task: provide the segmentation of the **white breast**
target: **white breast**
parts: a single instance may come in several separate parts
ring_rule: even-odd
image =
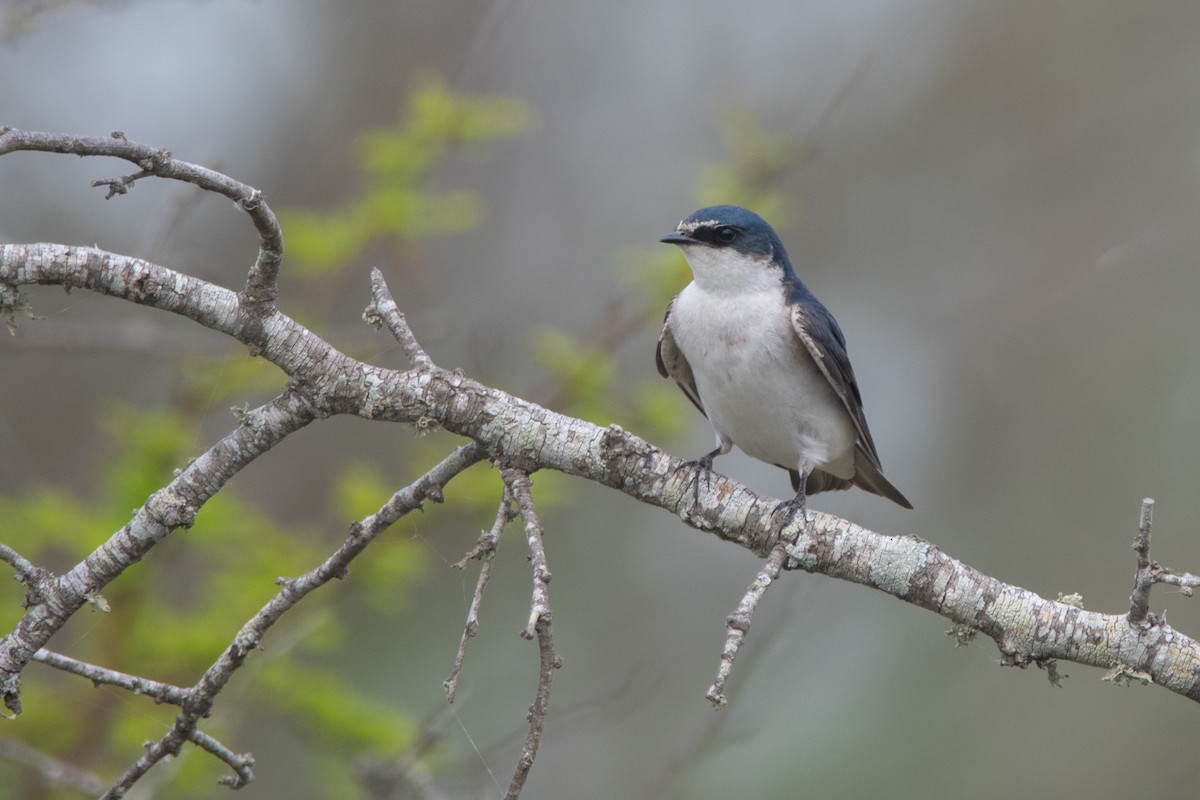
[[[709,419],[717,433],[756,459],[803,471],[819,466],[839,477],[853,477],[855,431],[848,413],[795,334],[781,284],[778,278],[750,287],[750,291],[730,292],[727,285],[708,292],[694,282],[685,288],[673,305],[671,329],[676,342],[691,367]]]

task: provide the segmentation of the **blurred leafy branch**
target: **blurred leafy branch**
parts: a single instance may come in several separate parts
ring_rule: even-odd
[[[289,266],[302,278],[345,269],[369,245],[381,242],[409,243],[426,237],[465,231],[478,227],[484,217],[485,203],[480,193],[467,189],[435,189],[430,184],[437,171],[454,154],[487,157],[495,140],[526,134],[532,124],[532,112],[523,99],[509,96],[474,97],[452,91],[440,78],[425,78],[410,96],[399,126],[368,131],[358,138],[355,147],[357,169],[364,183],[360,195],[326,211],[286,210],[278,215],[287,237]]]
[[[325,557],[335,541],[316,525],[281,524],[235,493],[225,490],[206,505],[190,532],[168,539],[149,564],[115,582],[105,597],[107,607],[59,638],[72,657],[145,675],[160,681],[190,683],[228,643],[240,624],[274,594],[276,576],[302,572]],[[412,93],[397,125],[364,133],[355,144],[360,193],[325,211],[287,209],[278,213],[288,241],[288,279],[301,284],[290,296],[295,316],[320,318],[321,286],[357,267],[355,261],[383,250],[400,263],[422,239],[478,228],[487,210],[484,198],[472,189],[435,187],[439,171],[452,157],[487,158],[498,141],[526,134],[533,124],[533,112],[522,98],[458,94],[437,78],[425,78]],[[141,504],[195,450],[201,420],[215,407],[277,392],[279,375],[273,367],[239,352],[222,360],[184,364],[172,407],[146,411],[113,404],[107,415],[112,452],[99,471],[94,496],[86,500],[63,488],[44,486],[20,496],[0,495],[0,540],[50,570],[68,566],[127,522],[127,510]],[[255,687],[244,704],[220,704],[208,726],[220,737],[266,713],[322,734],[312,773],[337,797],[363,793],[343,768],[348,757],[395,758],[416,739],[415,724],[337,675],[322,655],[339,650],[343,609],[325,592],[304,617],[285,622],[249,671]],[[647,368],[633,381],[618,368],[621,349],[636,334],[656,327],[667,302],[690,278],[686,265],[674,250],[652,245],[615,254],[631,298],[607,304],[590,330],[579,334],[547,327],[530,331],[530,353],[549,378],[549,387],[533,399],[598,423],[616,422],[651,437],[669,437],[691,423],[681,395]],[[167,725],[175,712],[107,687],[95,689],[65,674],[43,673],[44,680],[26,682],[28,703],[46,712],[23,719],[21,737],[74,764],[108,774],[155,728]],[[775,217],[792,201],[783,186],[808,155],[799,136],[766,133],[747,110],[737,109],[725,121],[729,162],[704,169],[697,203],[736,202]],[[352,580],[337,592],[384,614],[401,614],[404,594],[426,570],[426,552],[411,539],[393,535],[376,543],[373,557],[359,561]],[[404,479],[373,466],[355,462],[343,468],[327,498],[336,518],[350,521],[376,509]],[[491,512],[502,488],[496,472],[477,466],[456,481],[457,513]],[[190,797],[188,787],[210,787],[218,768],[211,759],[179,759],[172,797]],[[445,453],[443,437],[419,437],[398,446],[415,476]],[[541,503],[569,499],[572,484],[554,473],[538,476]],[[21,797],[55,796],[55,790],[28,782]],[[87,708],[88,727],[62,726],[60,720],[79,716]],[[13,625],[20,610],[0,612]]]

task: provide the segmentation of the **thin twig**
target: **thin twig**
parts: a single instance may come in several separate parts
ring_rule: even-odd
[[[1189,573],[1176,573],[1156,564],[1155,582],[1175,586],[1180,589],[1180,593],[1187,597],[1193,596],[1195,589],[1200,587],[1200,576]]]
[[[1150,548],[1154,501],[1150,498],[1143,498],[1138,529],[1133,546],[1136,556],[1135,586],[1130,599],[1130,609],[1128,617],[1131,624],[1137,625],[1146,620],[1149,614],[1150,595],[1154,580],[1152,569],[1153,565],[1150,559]]]
[[[528,622],[521,635],[527,639],[534,639],[537,621],[543,616],[550,613],[548,586],[552,576],[548,569],[541,526],[531,492],[531,481],[528,473],[514,468],[501,468],[501,475],[512,493],[517,503],[519,512],[523,520],[531,559],[533,582],[531,609]]]
[[[787,548],[791,542],[780,541],[770,552],[763,566],[734,611],[727,619],[726,638],[715,680],[706,693],[706,697],[717,707],[726,704],[725,685],[732,669],[733,662],[749,630],[753,614],[767,589],[778,577],[787,557]]]
[[[513,508],[511,490],[505,484],[493,525],[490,530],[482,532],[477,544],[462,560],[452,566],[463,570],[469,560],[476,559],[481,561],[480,570],[473,596],[468,611],[463,633],[455,657],[452,672],[443,685],[448,704],[454,702],[464,660],[468,641],[477,635],[479,627],[479,612],[484,592],[490,576],[491,568],[499,539],[504,526],[513,519],[516,513]]]
[[[33,659],[46,665],[87,678],[95,685],[110,685],[153,698],[156,703],[167,703],[180,706],[189,698],[189,690],[173,685],[105,668],[75,659],[44,648],[36,652]]]
[[[0,560],[12,566],[15,571],[15,578],[26,587],[23,608],[30,608],[43,601],[43,590],[48,581],[52,580],[54,576],[50,571],[35,565],[26,559],[9,546],[0,544]]]
[[[501,469],[501,476],[513,495],[524,523],[533,572],[533,592],[529,622],[520,635],[528,639],[537,638],[539,649],[539,678],[534,702],[528,713],[529,729],[513,777],[506,795],[506,800],[517,800],[525,783],[537,753],[544,727],[554,670],[561,667],[561,660],[554,651],[551,624],[552,615],[549,603],[548,586],[552,576],[547,567],[542,528],[531,493],[531,481],[528,473],[519,469],[507,467]]]
[[[23,583],[39,577],[39,569],[9,546],[0,544],[0,560],[12,566],[16,572],[16,578]]]
[[[253,780],[252,768],[256,762],[253,755],[248,753],[242,754],[235,753],[210,735],[197,729],[192,729],[188,735],[189,741],[215,756],[227,764],[234,772],[234,776],[222,776],[217,782],[231,789],[242,788]]]
[[[388,288],[381,269],[373,268],[371,272],[372,302],[364,312],[364,318],[367,322],[376,326],[381,321],[402,347],[413,368],[420,370],[427,370],[433,368],[434,364],[418,342],[403,313],[399,309]]]

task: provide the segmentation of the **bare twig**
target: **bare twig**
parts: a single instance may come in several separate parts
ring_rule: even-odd
[[[427,370],[434,366],[432,361],[419,344],[404,315],[399,309],[388,288],[381,270],[373,268],[371,272],[372,302],[364,312],[364,319],[377,327],[377,321],[381,321],[402,347],[412,366],[419,370]]]
[[[562,666],[562,659],[554,652],[551,624],[551,615],[548,609],[544,614],[539,615],[534,627],[539,649],[539,678],[534,702],[528,713],[529,730],[512,779],[506,795],[506,800],[517,800],[525,783],[536,756],[543,733],[551,687],[553,672]]]
[[[1150,592],[1155,581],[1152,572],[1152,563],[1149,556],[1153,516],[1154,501],[1150,498],[1143,498],[1138,529],[1133,546],[1136,556],[1136,568],[1134,589],[1130,599],[1130,609],[1128,617],[1131,624],[1137,625],[1146,620],[1149,614]]]
[[[15,577],[23,583],[37,579],[41,571],[9,546],[0,544],[0,560],[12,566],[16,572]]]
[[[44,588],[48,581],[54,580],[54,575],[49,571],[33,564],[7,545],[0,544],[0,561],[7,563],[15,569],[15,578],[24,585],[26,589],[23,607],[30,608],[42,602]]]
[[[463,633],[455,657],[452,672],[443,685],[448,703],[454,702],[464,660],[468,641],[477,634],[479,626],[479,612],[484,591],[488,582],[497,544],[504,526],[513,519],[516,513],[513,508],[511,490],[505,484],[493,525],[490,530],[482,532],[477,544],[462,560],[453,565],[457,569],[464,569],[468,560],[477,559],[481,562],[479,575],[468,611]]]
[[[779,576],[781,570],[787,559],[787,549],[789,542],[781,541],[771,551],[761,569],[734,611],[727,619],[726,638],[715,680],[705,695],[714,705],[721,706],[726,703],[725,686],[732,668],[733,662],[748,632],[753,614],[767,589]]]
[[[1180,589],[1180,593],[1187,597],[1193,596],[1195,589],[1200,587],[1200,576],[1189,573],[1176,573],[1163,567],[1159,566],[1155,574],[1155,579],[1157,583],[1176,586]]]
[[[168,703],[181,706],[189,697],[189,690],[173,685],[101,667],[66,656],[43,648],[35,653],[33,659],[48,666],[78,675],[91,681],[95,685],[109,685],[125,689],[137,694],[149,696],[157,703]]]
[[[238,754],[226,747],[210,735],[194,728],[188,734],[188,740],[227,764],[233,772],[233,776],[223,776],[217,782],[231,789],[242,788],[253,780],[252,768],[256,762],[252,754]]]
[[[517,503],[519,512],[524,522],[525,531],[530,554],[533,578],[533,587],[530,617],[521,635],[527,639],[534,639],[537,621],[543,616],[550,613],[548,586],[552,576],[548,569],[541,526],[531,492],[531,481],[528,473],[515,468],[501,468],[501,474]]]
[[[529,711],[529,729],[505,800],[517,800],[535,759],[543,732],[554,670],[561,667],[561,660],[554,651],[552,635],[548,585],[552,577],[547,566],[542,529],[532,497],[530,475],[525,471],[510,467],[503,467],[501,475],[516,501],[524,526],[530,553],[533,575],[533,594],[529,622],[521,634],[525,638],[537,638],[539,649],[539,678],[534,702]]]

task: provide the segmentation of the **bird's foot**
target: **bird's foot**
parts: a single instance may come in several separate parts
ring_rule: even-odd
[[[710,487],[714,454],[707,454],[696,459],[684,461],[676,471],[693,470],[690,480],[693,496],[693,504],[699,504],[700,481],[703,477],[705,489]]]
[[[807,515],[807,498],[801,494],[793,499],[781,502],[775,508],[773,513],[776,523],[775,536],[776,540],[781,538],[783,531],[789,527],[798,515],[803,526],[807,526],[809,519]]]

